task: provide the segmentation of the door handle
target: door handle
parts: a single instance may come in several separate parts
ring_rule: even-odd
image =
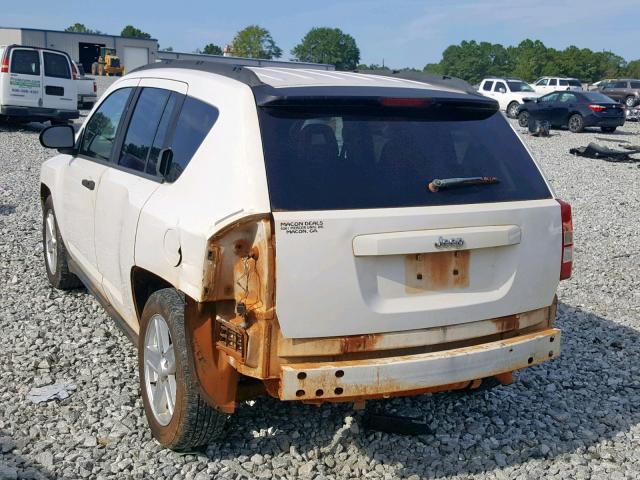
[[[83,186],[90,190],[94,190],[95,186],[95,182],[93,180],[83,179],[81,182]]]

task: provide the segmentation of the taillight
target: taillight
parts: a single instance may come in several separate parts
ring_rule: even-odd
[[[7,47],[4,52],[0,66],[0,73],[8,73],[9,71],[9,50]]]
[[[72,61],[71,65],[72,73],[72,79],[75,80],[77,79],[78,72],[74,63]]]
[[[568,203],[558,199],[557,201],[560,205],[562,224],[562,248],[560,274],[560,280],[571,278],[573,255],[573,237],[572,216],[571,205]]]
[[[601,105],[593,104],[589,104],[588,107],[593,111],[597,113],[599,113],[607,109],[607,107]]]

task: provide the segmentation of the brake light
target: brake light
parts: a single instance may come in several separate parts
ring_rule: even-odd
[[[75,80],[77,79],[78,72],[74,63],[72,61],[71,63],[72,75],[72,79]]]
[[[4,52],[0,66],[0,73],[8,73],[9,71],[9,50],[7,47]]]
[[[424,107],[430,103],[430,99],[416,98],[402,98],[384,97],[379,100],[381,105],[389,107]]]
[[[588,107],[593,111],[597,113],[599,113],[607,109],[607,107],[601,105],[593,104],[589,104]]]
[[[572,216],[571,205],[568,203],[558,199],[556,201],[560,204],[562,224],[562,248],[560,274],[560,280],[571,278],[573,255],[573,237]]]

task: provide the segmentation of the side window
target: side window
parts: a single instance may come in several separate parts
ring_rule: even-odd
[[[623,89],[627,88],[627,83],[624,81],[617,81],[613,84],[613,88],[619,89]]]
[[[137,100],[127,131],[119,158],[119,165],[142,172],[147,171],[146,166],[149,155],[153,149],[157,161],[157,156],[164,145],[164,137],[166,133],[166,127],[160,132],[160,124],[165,117],[171,118],[173,111],[167,112],[167,108],[171,95],[176,96],[170,91],[157,88],[143,88]],[[158,133],[161,133],[162,138],[158,138]],[[175,100],[173,104],[175,109]],[[153,173],[156,173],[154,168]]]
[[[547,86],[548,82],[548,79],[541,79],[535,83],[537,84],[535,85],[540,86]]]
[[[176,180],[184,170],[208,133],[214,124],[218,117],[218,110],[214,107],[202,101],[187,96],[184,103],[178,119],[171,146],[173,154],[173,159],[166,180],[171,182]]]
[[[110,159],[118,128],[125,111],[132,89],[133,88],[122,88],[112,93],[98,108],[87,123],[81,142],[79,153],[83,155],[101,160],[109,161]]]
[[[570,93],[562,93],[559,98],[559,102],[566,103],[576,102],[577,100],[576,96],[574,94]]]
[[[71,79],[71,74],[68,60],[66,56],[49,52],[43,52],[44,68],[44,72],[45,76],[68,79]]]
[[[561,80],[563,79],[559,80],[559,85],[562,86],[568,86],[569,84],[568,80]]]
[[[640,81],[631,81],[630,84],[630,88],[635,89],[640,89]]]
[[[557,86],[557,79],[550,79],[548,85],[551,86]]]
[[[483,91],[491,91],[494,82],[492,81],[485,81],[482,88]]]
[[[39,52],[34,50],[12,50],[10,72],[17,74],[35,75],[40,76],[40,65]]]
[[[500,92],[500,89],[502,89],[506,92],[507,90],[506,85],[502,82],[496,82],[494,90],[496,92]]]
[[[557,93],[551,93],[553,94],[546,95],[540,98],[539,101],[547,103],[548,102],[553,102],[557,101],[559,94]]]

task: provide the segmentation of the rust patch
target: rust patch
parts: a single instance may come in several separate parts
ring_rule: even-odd
[[[519,315],[512,315],[508,316],[502,317],[490,320],[496,326],[497,332],[506,332],[519,329],[520,327],[520,319]]]
[[[437,291],[441,290],[465,288],[469,286],[469,272],[470,250],[440,252],[405,255],[405,292],[410,293],[420,293],[426,291]]]
[[[370,351],[375,349],[376,343],[380,340],[380,335],[370,334],[362,335],[342,337],[340,340],[341,344],[341,353],[349,353]]]
[[[503,372],[505,373],[496,374],[495,377],[502,385],[509,385],[513,383],[514,383],[513,372]]]
[[[236,406],[236,395],[239,376],[238,372],[226,361],[227,355],[214,347],[214,324],[215,314],[213,310],[213,305],[198,303],[187,296],[185,308],[186,335],[191,349],[190,359],[198,380],[200,392],[211,406],[226,413],[233,413]]]

